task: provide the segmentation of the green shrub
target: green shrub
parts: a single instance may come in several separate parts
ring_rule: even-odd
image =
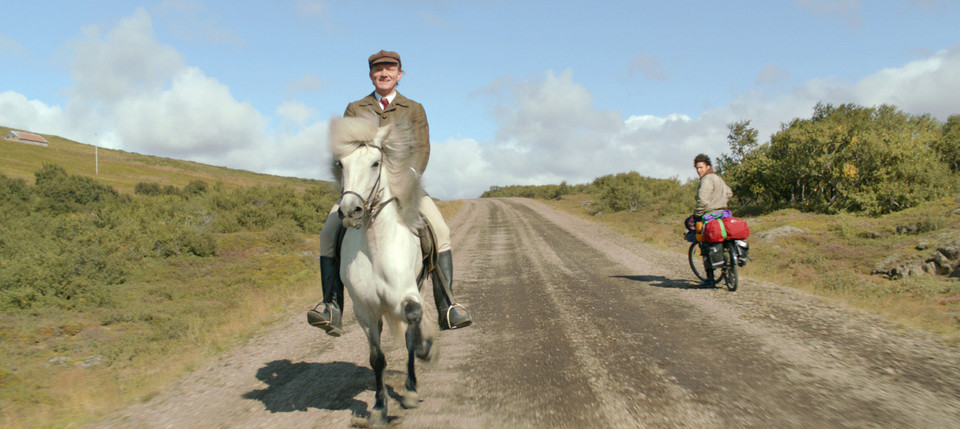
[[[185,251],[200,257],[215,256],[217,251],[217,243],[215,238],[211,232],[200,232],[194,229],[185,229],[180,234],[179,239]]]
[[[207,193],[208,189],[207,183],[201,180],[193,180],[184,187],[182,191],[182,195],[189,198],[190,197],[199,196]]]
[[[28,309],[36,302],[40,300],[43,296],[36,290],[30,286],[20,285],[10,289],[4,290],[0,290],[0,308],[7,311],[17,309],[21,310]]]
[[[956,139],[943,132],[951,126],[942,126],[929,115],[909,115],[890,105],[868,108],[850,104],[838,106],[818,104],[811,119],[795,119],[771,136],[769,143],[758,146],[743,143],[742,136],[748,134],[741,123],[731,125],[731,146],[734,156],[721,156],[725,177],[741,203],[749,203],[768,208],[791,207],[818,213],[850,212],[876,216],[909,208],[945,195],[960,182],[950,168],[955,165]]]
[[[158,183],[152,182],[140,182],[135,185],[134,192],[137,195],[145,195],[152,196],[161,195],[161,187]]]
[[[0,286],[8,305],[25,308],[40,302],[63,308],[70,308],[80,305],[95,305],[104,301],[101,290],[104,285],[120,284],[124,282],[129,268],[128,261],[118,252],[110,233],[104,234],[92,221],[93,216],[51,216],[37,213],[27,217],[7,220],[2,226],[6,232],[0,252]]]
[[[0,216],[23,216],[30,212],[30,201],[32,194],[31,188],[27,186],[26,182],[22,179],[15,179],[9,178],[4,175],[0,175]]]
[[[625,211],[650,210],[654,211],[661,215],[691,213],[694,208],[696,186],[690,183],[682,185],[677,178],[667,179],[659,179],[644,177],[636,172],[631,172],[599,177],[592,184],[599,194],[600,202],[599,210],[613,212]]]
[[[218,244],[215,232],[266,231],[271,240],[284,244],[302,241],[302,232],[317,233],[337,195],[331,186],[314,186],[301,193],[288,186],[238,188],[227,191],[220,182],[210,187],[201,181],[191,182],[181,191],[175,187],[146,182],[136,185],[134,197],[120,195],[111,188],[86,177],[72,176],[56,165],[47,164],[35,173],[37,185],[29,185],[23,180],[0,177],[0,308],[18,311],[39,307],[75,309],[108,305],[132,273],[149,260],[182,256],[211,257],[217,254]]]
[[[157,196],[160,195],[180,195],[181,190],[172,185],[161,186],[160,184],[151,182],[141,182],[135,185],[134,192],[137,195]]]
[[[301,230],[295,221],[291,219],[281,219],[274,224],[271,228],[266,231],[267,239],[272,242],[284,245],[294,244],[302,241]]]
[[[41,169],[35,173],[35,191],[41,198],[38,204],[39,209],[54,213],[65,213],[78,211],[83,207],[91,204],[104,202],[119,198],[119,193],[111,187],[102,184],[89,177],[81,176],[70,176],[60,167],[53,164],[44,163]]]
[[[491,198],[518,197],[548,199],[555,199],[565,195],[589,193],[591,189],[591,185],[587,184],[583,184],[571,186],[564,181],[559,185],[525,185],[503,186],[492,186],[480,196],[483,198]]]

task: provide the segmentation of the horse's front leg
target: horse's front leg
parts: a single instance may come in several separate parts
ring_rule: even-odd
[[[405,317],[408,324],[405,335],[406,347],[408,352],[407,377],[404,393],[401,404],[405,408],[414,408],[418,406],[420,401],[417,391],[417,384],[415,368],[415,352],[422,340],[422,335],[420,327],[423,312],[422,307],[418,302],[410,300],[404,306]]]
[[[387,409],[387,394],[384,382],[384,373],[386,366],[386,360],[380,344],[380,336],[382,332],[382,320],[377,322],[376,332],[372,328],[367,330],[370,349],[370,362],[371,366],[374,371],[375,381],[375,403],[370,415],[369,420],[370,425],[376,427],[388,424]]]
[[[406,408],[414,408],[419,406],[420,399],[417,390],[417,383],[415,365],[415,357],[428,361],[435,357],[437,349],[433,335],[424,335],[422,326],[423,316],[422,304],[416,299],[410,298],[403,304],[404,316],[408,325],[405,335],[406,345],[408,353],[407,378],[405,389],[401,404]]]

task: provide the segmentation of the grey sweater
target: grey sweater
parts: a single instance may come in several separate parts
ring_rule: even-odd
[[[719,175],[711,172],[704,175],[700,180],[696,198],[696,208],[693,215],[700,216],[711,211],[723,209],[727,207],[728,201],[732,196],[732,191]]]

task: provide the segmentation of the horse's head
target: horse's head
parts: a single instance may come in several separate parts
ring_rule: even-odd
[[[399,212],[404,223],[414,226],[419,217],[418,209],[419,199],[423,194],[416,171],[411,168],[414,149],[418,144],[406,133],[389,124],[379,128],[376,122],[367,118],[340,118],[332,120],[330,141],[334,172],[343,192],[340,204],[340,213],[344,226],[354,228],[362,226],[363,222],[373,217],[387,204],[396,201],[399,206]]]

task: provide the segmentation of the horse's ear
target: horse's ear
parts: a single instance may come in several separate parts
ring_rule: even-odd
[[[393,124],[388,124],[383,126],[378,129],[373,141],[373,144],[377,146],[383,147],[383,143],[386,139],[389,134],[393,131]]]

